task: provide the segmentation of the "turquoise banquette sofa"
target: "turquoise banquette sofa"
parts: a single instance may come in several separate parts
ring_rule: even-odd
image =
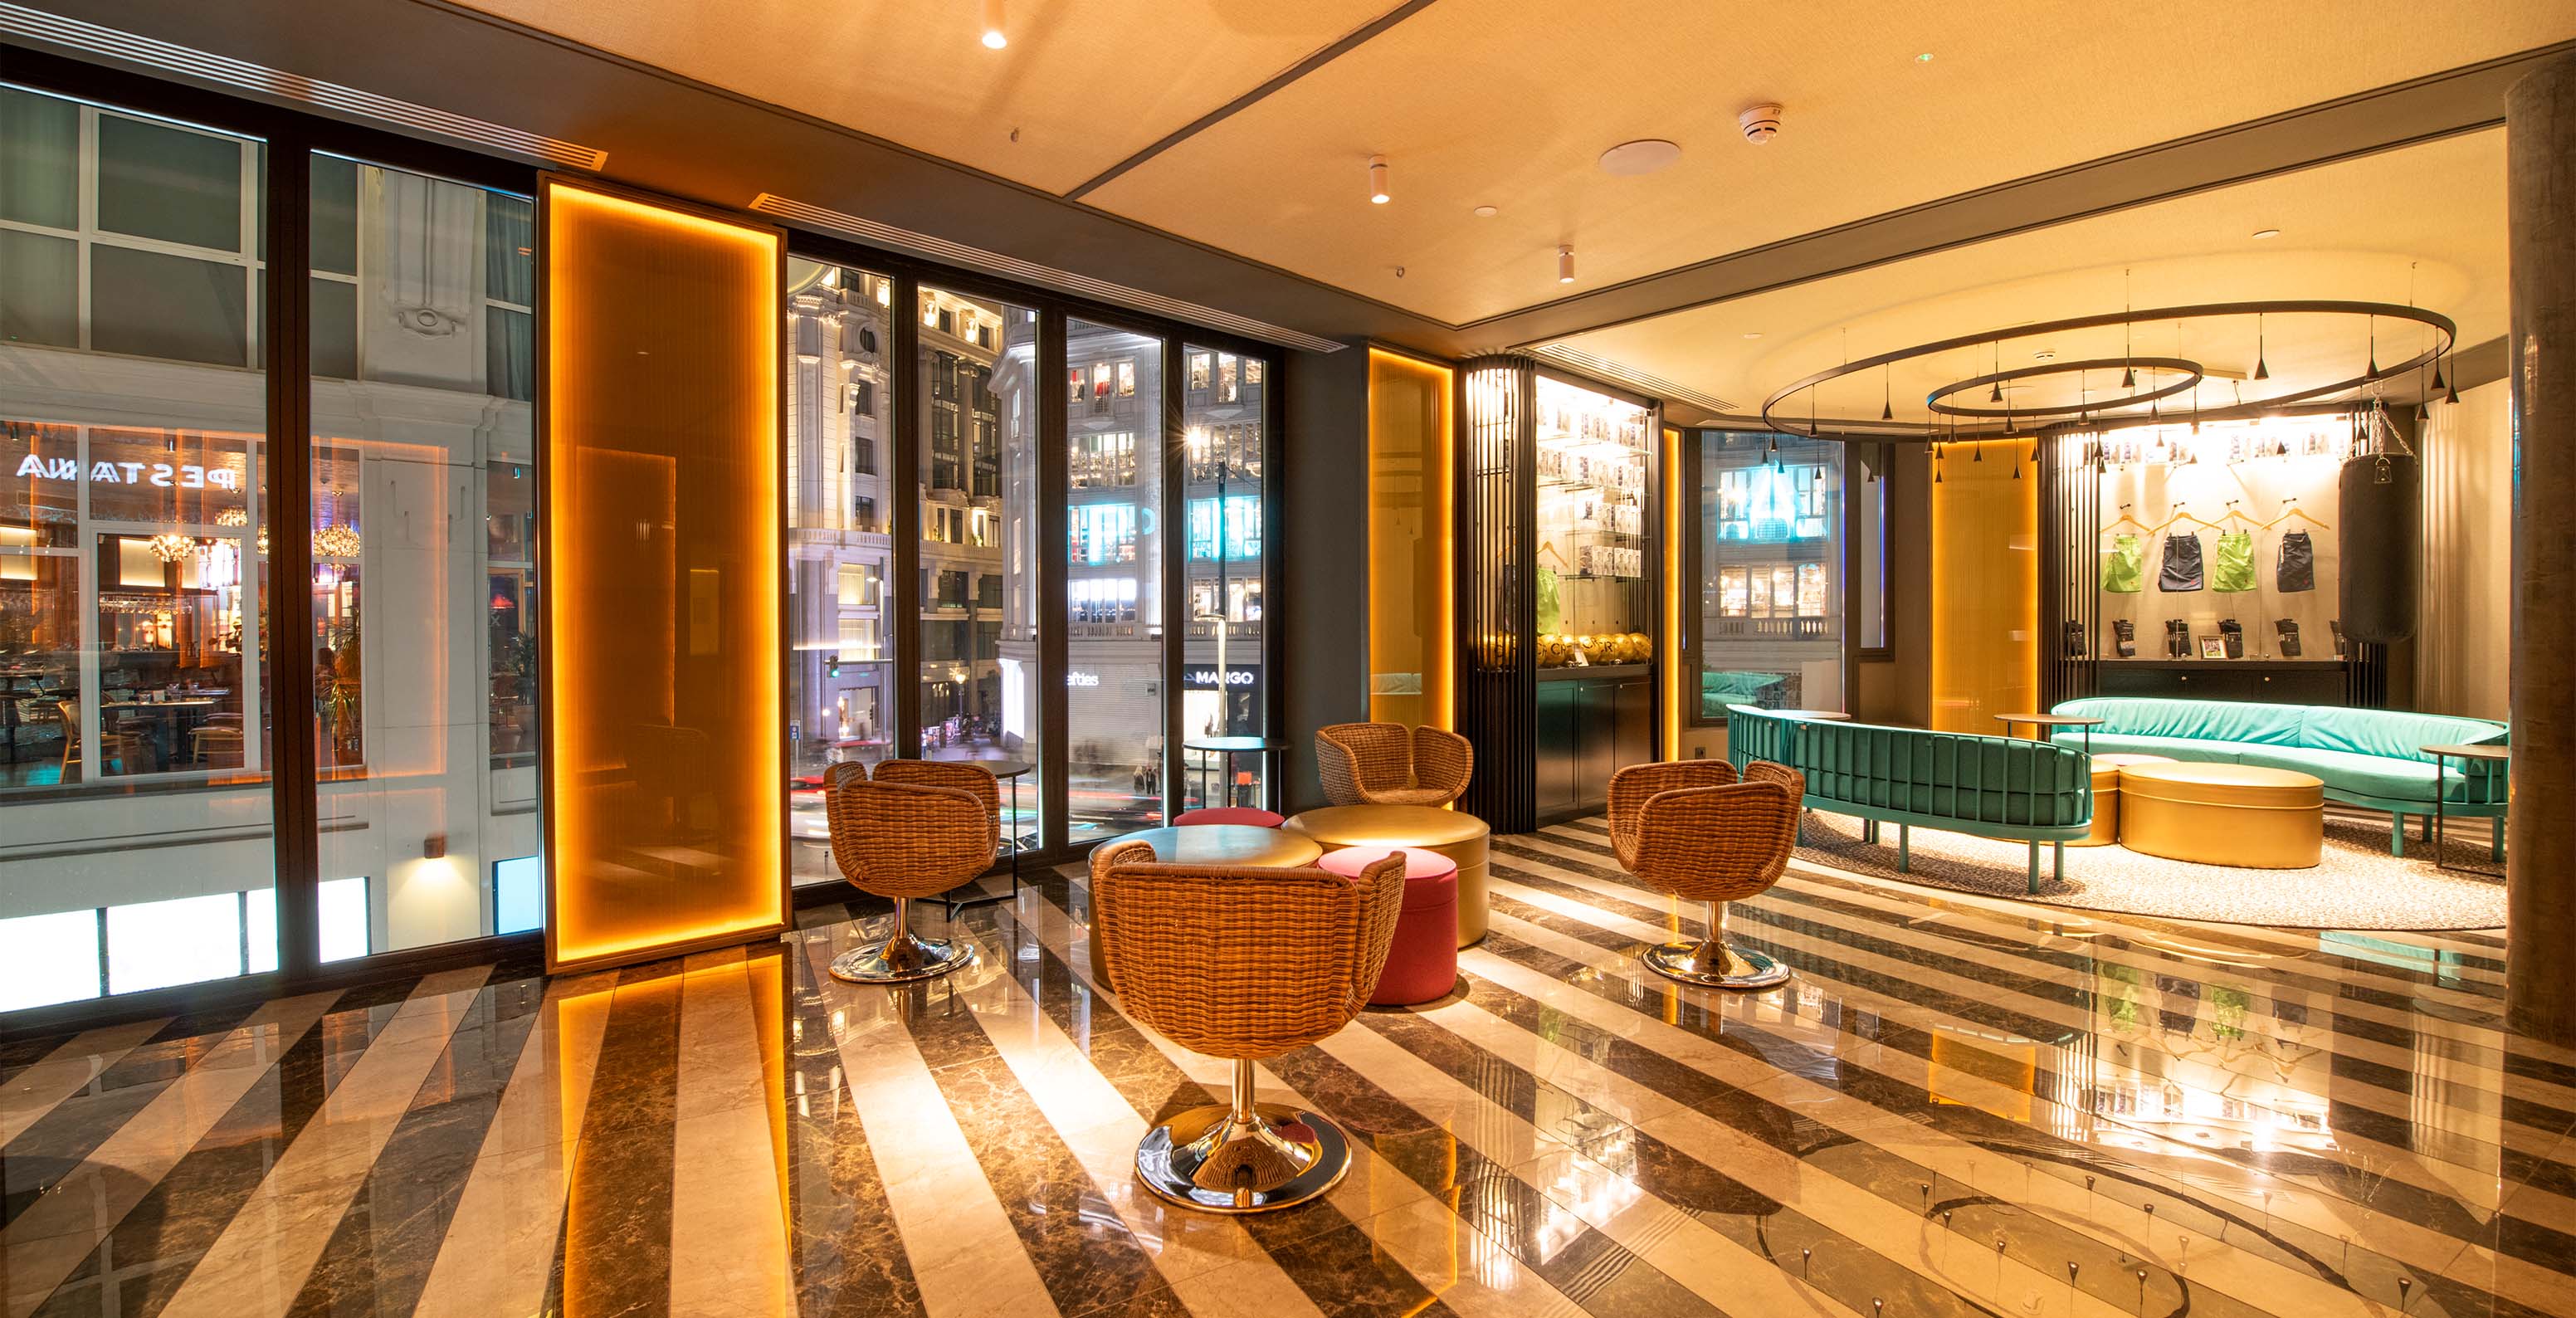
[[[2441,813],[2495,819],[2492,851],[2500,858],[2508,779],[2502,764],[2453,760],[2443,767],[2419,748],[2429,744],[2503,744],[2508,738],[2508,725],[2481,719],[2390,710],[2134,697],[2089,697],[2060,702],[2053,713],[2104,719],[2089,732],[2094,753],[2144,753],[2184,760],[2246,764],[2304,772],[2322,780],[2328,800],[2390,812],[2392,852],[2402,857],[2407,815],[2432,816],[2436,807],[2434,780],[2439,768]],[[2086,737],[2080,729],[2064,729],[2054,736],[2058,744],[2081,747]]]
[[[1730,758],[1738,769],[1757,759],[1795,768],[1805,776],[1807,807],[1867,820],[1866,838],[1875,842],[1880,822],[1899,826],[1899,872],[1910,870],[1910,827],[1919,826],[2029,843],[2029,891],[2038,892],[2040,843],[2052,845],[2052,874],[2063,880],[2063,843],[2086,836],[2093,810],[2089,759],[2081,749],[2038,741],[1814,719],[1735,704],[1727,709]]]

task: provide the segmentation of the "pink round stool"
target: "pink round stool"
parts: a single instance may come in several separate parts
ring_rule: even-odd
[[[1177,826],[1208,825],[1238,825],[1277,828],[1284,824],[1284,817],[1272,811],[1249,807],[1210,807],[1183,812],[1174,818],[1173,823]]]
[[[1329,852],[1316,863],[1324,870],[1355,879],[1366,866],[1394,852],[1404,856],[1406,885],[1400,917],[1384,968],[1368,1002],[1376,1006],[1401,1006],[1433,1001],[1450,993],[1457,980],[1457,868],[1455,862],[1437,852],[1415,847],[1352,846]]]

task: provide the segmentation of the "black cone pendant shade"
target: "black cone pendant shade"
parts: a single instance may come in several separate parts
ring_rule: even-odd
[[[2255,380],[2268,380],[2269,376],[2266,354],[2262,318],[2258,313],[2258,361],[2251,378]]]

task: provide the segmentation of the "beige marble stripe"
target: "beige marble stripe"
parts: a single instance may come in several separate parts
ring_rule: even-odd
[[[416,1318],[475,1318],[538,1313],[549,1281],[581,1127],[618,976],[614,971],[554,981],[549,986],[471,1170],[415,1311]]]
[[[5,1274],[9,1318],[24,1318],[35,1311],[117,1225],[322,1016],[339,993],[325,992],[268,1002],[210,1046],[193,1066],[92,1151],[81,1167],[0,1232],[0,1274]]]
[[[796,1310],[788,1243],[786,1192],[771,1124],[785,1119],[768,1101],[768,1065],[762,1051],[783,1047],[783,1039],[761,1029],[753,1004],[753,977],[747,970],[744,949],[738,947],[692,955],[684,964],[671,1222],[671,1310],[676,1314],[789,1318]]]
[[[254,1318],[285,1315],[332,1235],[337,1223],[491,972],[489,965],[426,975],[358,1058],[190,1273],[162,1312],[164,1318]]]
[[[96,1028],[73,1037],[18,1073],[0,1092],[0,1149],[65,1100],[85,1087],[167,1023],[167,1017]]]
[[[1497,984],[1625,1037],[1700,1072],[1792,1109],[1797,1113],[2115,1248],[2141,1252],[2171,1270],[2263,1309],[2289,1304],[2301,1314],[2376,1314],[2376,1306],[2339,1287],[2099,1195],[1937,1129],[1916,1123],[1647,1015],[1562,984],[1488,952],[1469,953],[1470,969]],[[1601,1085],[1637,1089],[1642,1087],[1464,1002],[1430,1014],[1443,1025],[1515,1062],[1536,1049],[1562,1058],[1558,1066],[1605,1073]],[[2062,1275],[2035,1269],[2019,1284],[1985,1295],[2011,1312],[2025,1312],[2037,1288],[2062,1288]],[[1882,1229],[1920,1235],[1920,1219],[1870,1194],[1881,1210],[1892,1210]],[[1687,1120],[1646,1122],[1642,1128],[1658,1134],[1705,1119],[1693,1112]],[[1877,1240],[1847,1221],[1829,1218],[1859,1238]],[[1820,1173],[1828,1169],[1813,1160],[1800,1164]],[[1873,1067],[1892,1055],[1882,1050]],[[1735,1163],[1711,1163],[1734,1171]]]
[[[1363,1226],[1375,1246],[1461,1318],[1585,1318],[1583,1309],[1440,1200],[1429,1195],[1372,1149],[1354,1142],[1352,1171],[1328,1198],[1351,1220]],[[1089,976],[1087,953],[1072,936],[1076,926],[1060,908],[1040,897],[1031,897],[1039,940],[1085,983],[1105,993]],[[1230,1086],[1231,1063],[1189,1052],[1140,1024],[1137,1031],[1185,1073],[1217,1094]],[[1314,1105],[1264,1067],[1255,1066],[1260,1101]],[[1193,1302],[1193,1310],[1203,1316],[1258,1311],[1225,1307],[1203,1309]],[[1230,1270],[1213,1275],[1220,1284],[1234,1274]]]
[[[802,944],[822,993],[851,1094],[929,1318],[1016,1318],[1058,1311],[893,1004],[895,997],[913,990],[853,986],[831,979],[827,967],[853,925],[808,932]]]

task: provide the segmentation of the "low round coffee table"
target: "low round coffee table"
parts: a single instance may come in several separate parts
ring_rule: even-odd
[[[1466,948],[1486,936],[1489,916],[1488,879],[1488,829],[1484,821],[1468,813],[1425,806],[1387,805],[1353,805],[1314,809],[1292,816],[1281,831],[1312,838],[1328,852],[1352,846],[1416,847],[1441,853],[1457,865],[1457,946]]]
[[[2323,784],[2317,777],[2293,771],[2238,764],[2171,762],[2121,766],[2120,840],[2129,851],[2193,863],[2269,869],[2309,868],[2321,863]]]
[[[2122,769],[2132,765],[2174,762],[2171,757],[2130,753],[2108,753],[2091,757],[2091,783],[2094,802],[2093,822],[2085,840],[2067,842],[2068,846],[2093,847],[2116,844],[2120,839],[2120,790]]]

